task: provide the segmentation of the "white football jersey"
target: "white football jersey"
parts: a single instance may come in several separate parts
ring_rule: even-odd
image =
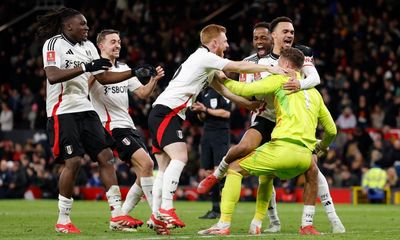
[[[153,104],[154,107],[156,104],[164,105],[174,110],[178,111],[178,115],[183,119],[185,119],[185,113],[187,108],[191,106],[196,99],[197,96],[201,91],[213,78],[216,71],[221,70],[231,61],[220,57],[215,54],[208,51],[208,49],[202,47],[193,52],[189,57],[178,69],[175,73],[174,76],[165,90],[161,93]]]
[[[61,114],[87,111],[94,110],[92,104],[88,98],[88,80],[91,73],[84,73],[82,74],[62,83],[58,83],[51,85],[47,80],[47,88],[46,109],[48,117]],[[70,69],[78,67],[83,63],[88,63],[95,59],[99,59],[99,55],[93,43],[89,41],[74,44],[69,41],[64,35],[60,34],[49,39],[45,42],[42,50],[44,67],[53,66],[63,69]]]
[[[128,111],[129,105],[129,99],[128,90],[133,91],[142,86],[141,82],[135,77],[130,78],[119,83],[102,85],[97,81],[94,82],[90,89],[90,98],[96,111],[100,118],[103,125],[107,130],[111,130],[115,128],[136,128]],[[125,64],[119,62],[108,71],[114,72],[123,72],[131,69]]]
[[[258,116],[263,117],[271,121],[275,122],[275,112],[273,104],[273,100],[272,95],[268,95],[264,96],[255,96],[259,100],[265,100],[261,107],[256,110],[252,112],[251,119],[251,124],[253,124],[256,117]],[[257,54],[254,54],[244,59],[244,61],[248,61],[256,63],[270,66],[274,66],[278,64],[278,58],[274,55],[269,54],[264,57],[260,59]],[[239,81],[248,83],[259,80],[269,75],[269,72],[264,72],[260,73],[244,73],[240,74]]]

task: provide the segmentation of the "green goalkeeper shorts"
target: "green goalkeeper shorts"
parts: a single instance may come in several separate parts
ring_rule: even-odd
[[[312,159],[312,152],[307,148],[298,144],[289,142],[282,140],[271,140],[273,141],[263,144],[254,151],[245,157],[239,160],[239,164],[244,170],[248,171],[251,175],[260,176],[264,175],[277,177],[281,179],[290,179],[303,173],[309,169]]]

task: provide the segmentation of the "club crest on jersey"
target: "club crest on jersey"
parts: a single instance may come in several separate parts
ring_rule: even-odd
[[[214,109],[217,107],[218,103],[218,102],[217,98],[214,98],[210,99],[210,106]]]
[[[131,144],[131,142],[127,137],[123,139],[122,138],[122,142],[124,145],[128,145],[127,146]]]
[[[182,130],[177,130],[177,134],[178,138],[183,139],[183,134]]]
[[[47,62],[55,62],[55,51],[48,51],[47,54]]]
[[[66,153],[70,155],[71,154],[73,153],[73,149],[72,145],[67,145],[65,148]]]

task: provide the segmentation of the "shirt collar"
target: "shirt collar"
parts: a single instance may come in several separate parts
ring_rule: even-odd
[[[210,50],[206,45],[202,44],[201,43],[201,47],[205,48],[209,53],[210,51]]]
[[[70,38],[66,35],[62,33],[61,34],[62,38],[67,42],[73,46],[75,46],[78,42],[75,41]],[[83,45],[83,41],[78,43],[81,45]]]

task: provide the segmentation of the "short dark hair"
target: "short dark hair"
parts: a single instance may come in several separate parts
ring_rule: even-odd
[[[273,20],[272,21],[270,24],[270,32],[273,32],[278,24],[281,22],[288,22],[293,24],[292,20],[289,17],[283,16],[279,17],[278,17]]]
[[[255,30],[257,28],[267,28],[269,31],[270,24],[264,21],[263,22],[259,22],[254,25],[253,30]]]
[[[300,70],[302,67],[304,63],[304,54],[299,50],[295,48],[291,47],[291,48],[281,50],[280,55],[280,57],[288,59],[292,64],[295,69]]]
[[[103,40],[104,42],[105,37],[110,34],[114,34],[115,33],[119,35],[121,33],[117,30],[111,29],[105,29],[103,30],[99,33],[97,35],[96,42],[98,46]]]

